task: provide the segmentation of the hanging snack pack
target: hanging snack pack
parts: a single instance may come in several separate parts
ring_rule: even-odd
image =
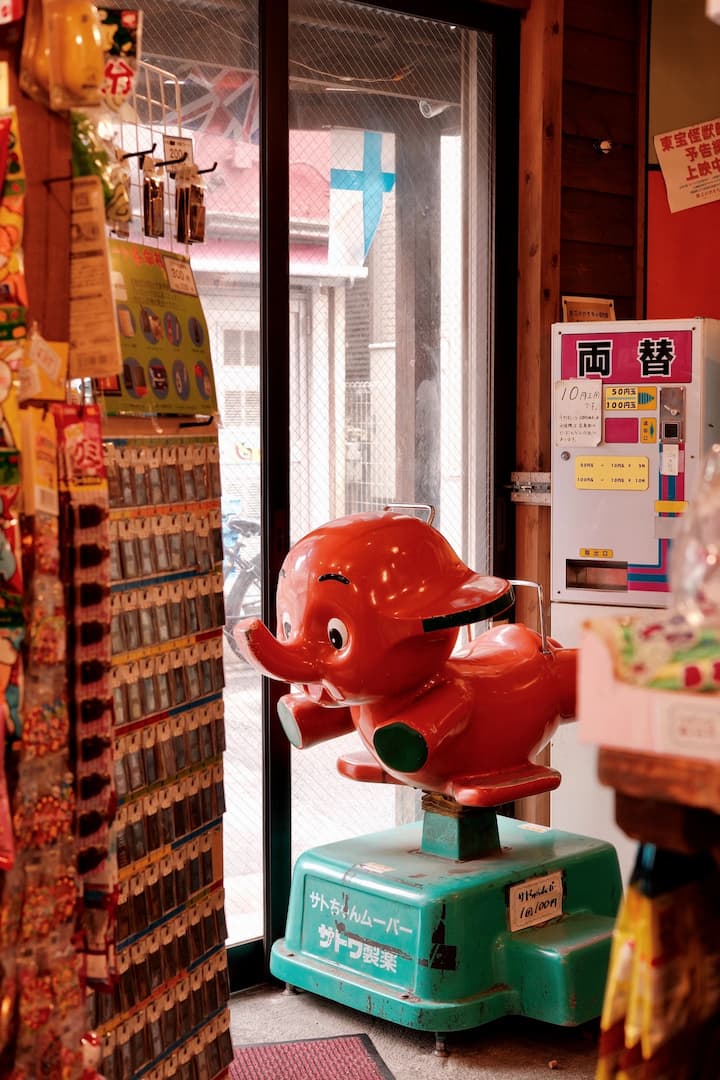
[[[19,651],[24,632],[22,609],[23,586],[18,501],[20,486],[20,454],[16,449],[4,448],[0,450],[0,712],[3,732],[19,739],[21,732],[20,699],[21,683]]]
[[[131,95],[141,50],[142,10],[132,9],[98,7],[98,12],[105,62],[104,79],[102,89],[103,100],[106,106],[114,111],[119,111]]]
[[[38,402],[61,401],[65,400],[68,363],[68,342],[48,342],[43,338],[34,322],[25,341],[19,376],[18,398],[22,404],[31,401]]]
[[[20,20],[24,13],[24,0],[5,0],[0,9],[0,25],[5,25]]]
[[[43,0],[28,0],[20,62],[19,79],[19,86],[28,96],[46,106],[49,106],[49,87],[50,83],[49,64],[49,49],[43,10]]]
[[[176,238],[179,243],[192,243],[205,241],[205,191],[203,182],[196,165],[181,164],[177,167],[175,179]]]
[[[65,110],[100,104],[104,79],[105,62],[99,16],[96,6],[88,0],[43,0],[43,13],[48,45],[50,107],[55,110]]]
[[[165,235],[165,183],[162,169],[158,167],[156,160],[151,155],[144,155],[142,167],[143,223],[144,236],[157,238]]]
[[[101,436],[100,414],[97,406],[64,405],[54,407],[60,451],[61,516],[69,543],[64,576],[68,584],[68,643],[71,715],[74,725],[76,748],[76,848],[78,855],[78,870],[84,891],[81,918],[85,980],[105,985],[113,974],[114,907],[111,901],[117,886],[117,866],[110,828],[115,812],[116,798],[113,763],[113,713],[110,668],[111,653],[110,566],[108,515],[108,491]]]
[[[107,224],[113,231],[126,236],[131,216],[130,195],[130,172],[128,163],[113,138],[111,129],[100,112],[81,112],[73,111],[71,115],[72,135],[72,154],[73,176],[78,177],[98,176],[102,186]]]
[[[24,310],[18,316],[18,308],[27,308],[27,293],[23,270],[22,248],[24,227],[26,180],[23,157],[20,143],[17,113],[14,108],[0,111],[0,166],[3,170],[2,193],[0,200],[0,326],[4,338],[23,336],[24,332],[18,329],[18,323],[24,323]],[[10,311],[6,310],[6,305],[10,305]]]
[[[12,824],[12,816],[7,787],[7,780],[5,772],[5,756],[4,751],[0,756],[0,870],[7,871],[13,867],[15,856],[15,848]]]

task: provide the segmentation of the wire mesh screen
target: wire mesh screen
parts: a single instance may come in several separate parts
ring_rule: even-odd
[[[463,484],[467,480],[465,431],[467,343],[462,300],[464,286],[462,222],[463,190],[463,94],[467,101],[469,36],[473,37],[474,83],[489,102],[492,92],[492,51],[490,38],[447,24],[340,1],[308,5],[291,3],[290,45],[291,269],[300,281],[320,259],[325,274],[319,287],[308,282],[305,303],[312,331],[309,341],[297,344],[296,421],[293,425],[292,530],[295,538],[320,521],[349,512],[372,510],[392,501],[433,503],[441,529],[461,549],[466,532]],[[491,175],[472,178],[484,188],[481,202],[489,208]],[[484,148],[492,146],[492,129],[487,124],[479,134]]]
[[[291,529],[295,539],[324,521],[350,513],[375,511],[390,503],[429,503],[437,508],[436,523],[459,551],[465,548],[470,487],[487,472],[488,402],[479,394],[468,400],[469,364],[487,367],[486,351],[468,357],[467,309],[462,300],[484,283],[482,322],[489,341],[490,247],[483,250],[484,279],[466,264],[468,249],[462,229],[467,217],[469,176],[474,205],[482,207],[481,246],[487,239],[492,210],[492,125],[487,121],[492,93],[492,44],[489,38],[448,24],[339,0],[315,3],[294,0],[290,6],[289,58],[291,275],[297,286],[298,319],[292,322]],[[296,850],[356,831],[390,826],[396,818],[396,798],[392,787],[365,792],[334,774],[334,757],[358,745],[353,736],[293,757],[293,845]],[[479,456],[470,448],[468,413],[483,432]],[[468,168],[469,133],[482,169]]]
[[[485,506],[478,507],[476,478],[487,475],[488,404],[485,397],[492,286],[489,266],[492,212],[492,40],[454,25],[340,0],[291,0],[289,31],[289,176],[291,540],[329,519],[395,502],[434,504],[437,524],[457,549],[464,553],[469,514],[479,519],[478,532],[487,528]],[[216,5],[148,0],[144,10],[144,59],[180,88],[180,103],[165,118],[193,142],[194,161],[215,168],[205,176],[206,236],[189,251],[209,330],[220,409],[224,536],[226,543],[226,607],[229,623],[257,606],[260,503],[260,173],[257,9],[247,0]],[[226,714],[227,720],[225,854],[228,923],[233,941],[262,931],[261,732],[258,678],[233,654],[230,633],[226,657]],[[335,756],[358,741],[351,736],[293,755],[293,843],[296,848],[394,823],[396,797],[390,784],[369,791],[334,774]],[[463,223],[470,220],[481,255],[471,260]],[[482,330],[468,342],[468,301]]]

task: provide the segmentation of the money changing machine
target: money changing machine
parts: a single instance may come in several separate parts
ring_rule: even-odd
[[[552,327],[552,489],[551,624],[553,636],[569,646],[579,644],[581,625],[589,618],[638,613],[651,608],[664,608],[670,604],[669,560],[672,544],[688,500],[697,489],[703,458],[711,443],[720,441],[720,321],[697,318],[688,320],[561,323]],[[553,741],[551,758],[565,780],[552,799],[552,826],[573,829],[614,843],[626,878],[632,866],[636,847],[615,825],[612,793],[597,782],[595,748],[583,743],[582,731],[562,730]]]
[[[695,319],[691,320],[556,324],[552,329],[553,396],[552,517],[551,603],[645,607],[666,607],[669,592],[668,563],[670,547],[689,495],[696,487],[703,456],[712,443],[720,440],[720,321]]]

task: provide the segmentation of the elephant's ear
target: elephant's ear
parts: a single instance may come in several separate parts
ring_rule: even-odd
[[[515,596],[513,586],[508,582],[504,582],[507,587],[496,595],[468,607],[459,607],[451,609],[445,614],[423,618],[422,623],[423,631],[427,633],[442,629],[457,627],[474,623],[490,620],[507,611],[515,603]],[[459,596],[451,599],[456,603],[461,603],[463,598]]]

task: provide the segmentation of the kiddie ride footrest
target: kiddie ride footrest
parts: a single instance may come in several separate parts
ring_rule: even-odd
[[[301,854],[294,871],[285,939],[276,942],[271,955],[271,973],[286,983],[411,1028],[442,1033],[471,1028],[512,1013],[564,1026],[577,1025],[600,1015],[613,925],[622,889],[616,853],[608,843],[498,816],[491,810],[464,809],[455,816],[443,813],[425,812],[425,821],[316,848]],[[457,857],[469,835],[477,857]]]

